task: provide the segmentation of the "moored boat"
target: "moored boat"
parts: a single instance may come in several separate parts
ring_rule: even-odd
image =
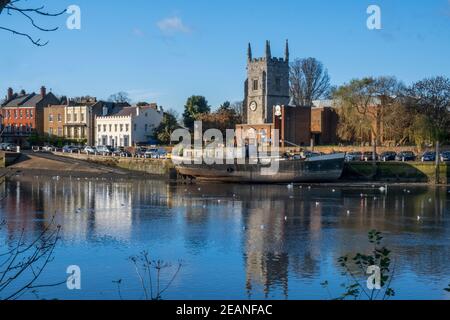
[[[305,159],[298,159],[290,160],[282,158],[274,158],[269,161],[257,161],[257,163],[238,164],[235,160],[235,164],[209,164],[181,163],[184,158],[173,156],[177,172],[183,177],[199,180],[212,181],[242,183],[289,183],[312,182],[323,182],[334,181],[340,178],[342,174],[344,166],[345,154],[331,154],[318,156]],[[277,160],[277,163],[272,162]]]

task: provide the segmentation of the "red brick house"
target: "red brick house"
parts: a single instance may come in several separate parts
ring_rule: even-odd
[[[4,142],[11,142],[20,145],[24,145],[29,137],[34,133],[42,135],[44,131],[44,123],[43,119],[44,115],[44,108],[52,104],[59,104],[60,102],[58,98],[51,92],[47,93],[46,88],[42,86],[39,94],[33,93],[26,93],[23,89],[20,93],[15,94],[12,88],[9,87],[5,101],[1,105],[1,140]]]

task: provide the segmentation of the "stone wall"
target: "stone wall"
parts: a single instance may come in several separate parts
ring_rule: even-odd
[[[439,177],[439,181],[436,181],[436,168],[434,163],[408,162],[377,162],[375,168],[372,163],[364,162],[352,162],[345,164],[344,173],[342,179],[354,181],[372,181],[395,182],[431,183],[430,184],[436,183],[443,184],[448,184],[450,173],[450,166],[444,163],[440,164]]]
[[[142,172],[152,175],[161,176],[166,178],[175,179],[177,174],[171,160],[155,159],[131,158],[115,157],[95,155],[91,155],[72,153],[74,154],[66,153],[57,153],[57,155],[91,162],[126,169],[131,171]]]

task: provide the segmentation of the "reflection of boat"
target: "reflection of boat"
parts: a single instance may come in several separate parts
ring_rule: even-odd
[[[339,179],[343,172],[345,154],[333,154],[314,157],[303,160],[272,159],[271,165],[262,161],[254,164],[207,164],[181,163],[184,158],[172,156],[175,162],[175,166],[178,172],[182,177],[193,178],[200,180],[205,180],[227,182],[236,182],[273,183],[312,182],[333,181]]]

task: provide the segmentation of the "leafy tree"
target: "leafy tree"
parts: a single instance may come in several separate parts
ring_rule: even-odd
[[[311,106],[313,100],[319,99],[325,97],[328,93],[330,89],[330,78],[327,70],[322,63],[314,58],[308,58],[304,59],[297,59],[290,64],[290,92],[296,105]]]
[[[341,117],[338,132],[341,138],[347,139],[351,139],[358,135],[362,141],[369,137],[375,146],[381,143],[382,137],[382,128],[384,127],[386,114],[397,106],[399,100],[397,98],[403,87],[395,78],[389,77],[369,78],[355,79],[349,83],[338,88],[334,93],[334,97],[339,107],[338,109]]]
[[[208,102],[204,96],[197,96],[195,95],[188,98],[186,103],[185,108],[183,115],[183,120],[185,127],[186,127],[192,130],[194,126],[194,123],[198,118],[201,114],[209,113],[211,108],[208,104]]]
[[[174,131],[180,127],[178,124],[177,119],[177,115],[175,111],[171,110],[168,111],[164,113],[162,121],[159,126],[155,129],[154,134],[156,139],[162,144],[167,145],[171,144],[171,135]]]
[[[217,129],[223,132],[224,137],[226,133],[226,129],[235,129],[236,124],[240,123],[240,116],[236,112],[234,108],[232,108],[231,104],[227,101],[220,106],[215,112],[211,113],[205,113],[199,116],[198,120],[202,121],[203,125],[203,130],[205,131],[209,129]]]

